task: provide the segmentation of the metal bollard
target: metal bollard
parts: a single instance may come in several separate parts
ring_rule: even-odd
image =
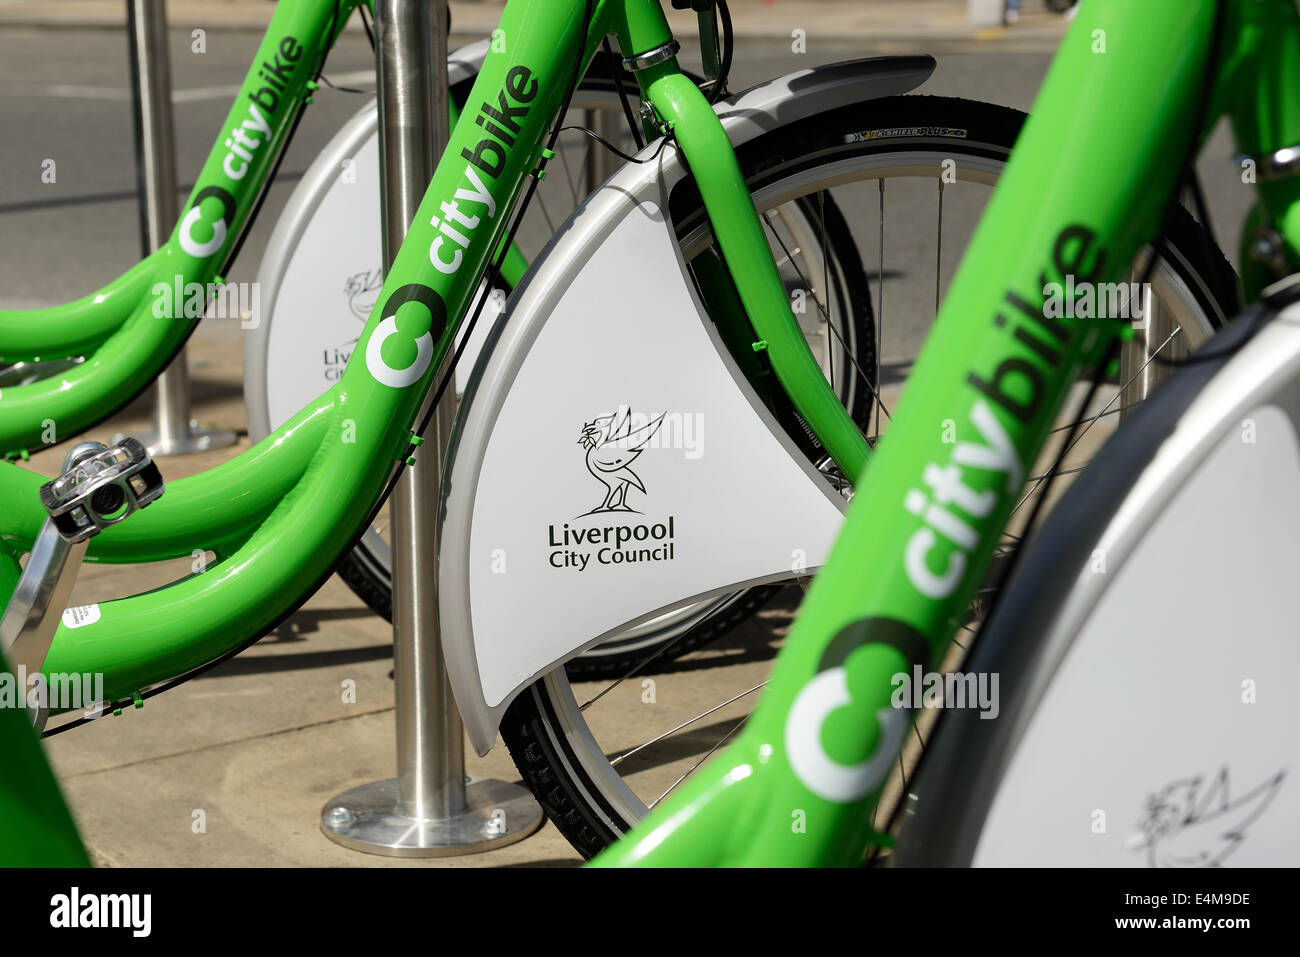
[[[502,781],[465,777],[463,725],[445,673],[434,589],[436,578],[438,489],[442,460],[455,412],[456,393],[449,388],[438,408],[415,466],[405,472],[393,493],[394,625],[398,778],[369,783],[333,798],[321,811],[321,829],[328,838],[356,850],[389,856],[420,857],[471,853],[511,844],[533,833],[544,821],[540,808],[527,790]],[[384,261],[388,269],[423,197],[448,137],[446,0],[377,0],[375,7],[376,53],[378,70]]]
[[[167,47],[167,23],[163,0],[127,0],[134,106],[136,119],[138,184],[141,195],[141,229],[143,252],[146,256],[167,242],[178,218],[178,192],[170,65]],[[157,380],[154,391],[153,430],[143,443],[157,456],[186,454],[231,446],[237,441],[233,431],[198,429],[190,417],[190,387],[186,355],[183,349]]]
[[[1122,387],[1119,400],[1120,422],[1124,421],[1140,403],[1146,400],[1154,389],[1173,373],[1168,361],[1184,358],[1189,354],[1171,314],[1162,309],[1153,294],[1144,305],[1143,321],[1132,339],[1123,344],[1120,356],[1119,381]]]

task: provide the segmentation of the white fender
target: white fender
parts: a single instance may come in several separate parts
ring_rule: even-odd
[[[847,504],[795,449],[735,367],[698,301],[665,211],[670,188],[685,175],[675,150],[668,146],[654,163],[624,166],[574,214],[527,276],[489,335],[461,404],[444,479],[439,568],[440,619],[450,679],[471,740],[480,755],[491,748],[503,710],[523,687],[585,649],[625,629],[692,602],[750,585],[789,578],[798,563],[812,571],[825,559]],[[861,99],[906,91],[929,75],[930,58],[891,58],[836,65],[782,78],[738,96],[720,112],[732,141],[741,143],[779,124]]]
[[[896,852],[900,866],[1099,866],[1110,867],[1295,866],[1300,859],[1300,743],[1295,734],[1300,704],[1288,680],[1300,667],[1300,647],[1295,640],[1296,563],[1300,543],[1300,306],[1292,303],[1260,329],[1260,310],[1209,340],[1196,363],[1177,371],[1118,433],[1045,522],[1003,595],[999,614],[963,666],[964,672],[998,677],[995,721],[973,708],[946,710],[927,748],[926,763],[912,782],[907,818]]]

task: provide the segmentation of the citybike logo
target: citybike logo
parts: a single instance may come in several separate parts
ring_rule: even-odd
[[[510,149],[514,147],[531,103],[538,93],[538,83],[528,68],[516,65],[508,70],[495,107],[488,102],[481,104],[474,122],[487,133],[472,149],[462,148],[460,157],[467,161],[463,176],[464,185],[457,187],[453,199],[439,203],[440,215],[433,216],[428,224],[438,229],[427,250],[431,265],[442,274],[453,277],[462,266],[465,254],[485,218],[493,220],[498,206],[484,179],[494,183],[503,174]],[[381,321],[367,340],[365,351],[366,367],[378,383],[401,389],[419,381],[431,362],[434,344],[447,329],[447,305],[438,292],[422,284],[409,284],[393,292],[384,303]],[[429,316],[396,322],[397,309],[409,302],[419,302],[427,308]]]
[[[1007,476],[1006,489],[1009,495],[1020,487],[1023,475],[1020,458],[1007,433],[986,402],[977,400],[970,413],[970,420],[983,439],[983,443],[962,441],[955,444],[950,463],[941,468],[931,462],[924,467],[922,478],[929,493],[913,488],[905,496],[904,507],[926,523],[909,538],[904,555],[904,565],[909,581],[923,595],[935,599],[947,597],[956,589],[967,568],[967,555],[978,543],[978,533],[958,511],[975,519],[987,517],[997,502],[997,493],[992,489],[977,491],[965,483],[964,468],[1001,473]],[[941,539],[957,547],[950,552],[943,572],[934,572],[928,556],[939,547]]]
[[[255,160],[258,151],[272,139],[271,119],[278,109],[305,49],[292,35],[285,35],[270,56],[259,65],[258,76],[264,84],[247,95],[247,117],[230,130],[224,144],[227,150],[222,162],[222,169],[232,182],[242,180]],[[195,258],[204,259],[214,254],[224,247],[238,207],[234,196],[223,188],[212,186],[201,190],[182,219],[178,232],[178,242],[184,252]],[[220,215],[214,220],[208,219],[203,209],[204,199],[216,199],[220,204]],[[199,232],[207,232],[208,239],[198,239]],[[207,230],[197,229],[202,224]]]
[[[215,253],[223,247],[236,212],[236,201],[232,194],[221,187],[211,186],[203,189],[197,194],[191,207],[181,221],[178,233],[178,241],[183,251],[195,258],[205,258]],[[209,220],[205,217],[203,201],[210,198],[217,200],[220,204],[220,215],[214,220]],[[206,226],[210,237],[205,240],[196,239],[196,227],[201,224]]]
[[[431,360],[434,342],[443,335],[447,324],[446,304],[437,292],[421,284],[409,284],[398,289],[386,300],[380,322],[367,342],[365,354],[367,368],[377,382],[395,388],[403,388],[417,382],[426,370]],[[408,318],[403,329],[398,326],[396,315],[399,307],[414,301],[424,306],[427,313]],[[386,343],[391,357],[395,353],[407,360],[403,366],[393,366],[383,355]]]
[[[967,415],[983,442],[957,441],[944,465],[929,461],[922,468],[922,488],[909,489],[902,505],[925,523],[911,535],[904,552],[904,567],[908,580],[920,594],[938,601],[954,594],[967,572],[969,556],[979,544],[979,530],[971,523],[992,515],[1000,499],[1019,493],[1024,480],[1025,463],[998,414],[1027,428],[1038,417],[1053,376],[1061,375],[1067,350],[1078,330],[1061,321],[1061,312],[1053,308],[1036,307],[1009,289],[992,320],[994,326],[1008,331],[1021,348],[1018,354],[1003,358],[987,378],[972,371],[965,380],[979,395]],[[1092,285],[1104,272],[1107,255],[1091,229],[1073,224],[1060,231],[1054,243],[1050,267],[1074,289]],[[1055,285],[1045,269],[1039,274],[1037,287],[1047,296]]]
[[[1060,375],[1078,329],[1063,323],[1055,311],[1036,308],[1010,290],[992,320],[995,328],[1006,329],[1022,348],[1017,354],[1002,359],[989,376],[970,372],[965,382],[978,393],[967,417],[981,441],[957,441],[943,463],[929,462],[922,467],[921,481],[904,495],[904,507],[924,523],[911,535],[902,556],[906,577],[918,593],[936,601],[953,595],[968,569],[968,557],[979,544],[979,532],[973,523],[993,514],[1000,499],[1016,494],[1024,482],[1025,464],[1003,419],[1029,427],[1040,415],[1053,375]],[[887,699],[871,704],[859,700],[854,693],[879,694],[882,688],[867,671],[855,682],[854,668],[870,668],[870,647],[893,646],[915,670],[926,663],[926,640],[917,629],[892,618],[869,618],[847,625],[829,644],[812,679],[797,694],[787,715],[784,742],[792,770],[809,791],[827,800],[846,803],[865,798],[883,785],[910,721],[910,709],[902,698],[891,708]],[[1050,266],[1060,278],[1073,277],[1080,283],[1094,283],[1103,275],[1107,255],[1090,229],[1072,224],[1057,234]],[[855,731],[874,719],[879,731],[870,755],[854,754]],[[1048,289],[1051,277],[1041,271],[1037,289]]]
[[[920,632],[903,622],[888,618],[867,618],[853,622],[840,631],[823,652],[816,675],[799,691],[787,715],[784,737],[785,750],[793,772],[808,790],[827,801],[850,803],[865,798],[881,786],[892,767],[910,722],[910,711],[886,705],[870,713],[870,706],[854,699],[854,689],[873,686],[852,680],[850,660],[855,658],[860,668],[871,646],[894,649],[916,666],[925,660],[925,641]],[[873,751],[856,761],[848,760],[855,740],[872,719],[879,728]],[[827,742],[836,726],[845,745],[842,753],[833,753]]]

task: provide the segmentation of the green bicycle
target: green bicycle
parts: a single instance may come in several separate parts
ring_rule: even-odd
[[[490,745],[499,721],[521,767],[565,832],[586,854],[598,850],[641,818],[649,805],[624,782],[575,703],[559,665],[624,627],[750,586],[804,577],[819,565],[876,435],[865,412],[883,413],[873,336],[860,336],[856,347],[831,336],[821,357],[812,352],[773,251],[793,262],[800,252],[773,238],[769,211],[807,196],[820,220],[832,186],[867,181],[884,196],[885,179],[919,177],[933,185],[954,155],[956,177],[985,187],[998,179],[1019,128],[1015,114],[961,101],[896,96],[925,79],[929,58],[883,58],[804,71],[734,97],[720,115],[676,63],[675,43],[659,5],[648,0],[522,4],[507,5],[501,28],[516,40],[508,52],[488,53],[469,99],[479,123],[461,123],[340,381],[247,453],[208,473],[178,481],[146,512],[92,540],[89,555],[100,561],[148,561],[207,551],[214,557],[200,573],[156,591],[97,606],[60,627],[45,663],[46,672],[102,672],[113,705],[151,695],[237,651],[286,616],[324,579],[372,520],[397,471],[418,449],[416,412],[484,279],[494,280],[512,238],[506,223],[526,184],[532,189],[554,151],[556,122],[605,33],[615,33],[647,101],[646,122],[661,139],[581,209],[520,289],[511,321],[497,324],[469,388],[453,455],[449,495],[471,496],[446,519],[487,528],[486,515],[509,524],[511,496],[480,496],[479,478],[511,473],[481,466],[501,449],[488,438],[528,434],[525,418],[486,431],[484,423],[510,415],[508,382],[545,373],[544,350],[581,329],[556,322],[554,338],[539,321],[571,288],[579,301],[659,308],[665,355],[693,360],[673,380],[711,390],[673,404],[733,427],[739,455],[700,455],[709,467],[730,462],[731,476],[709,476],[735,490],[735,471],[756,478],[746,497],[722,491],[704,504],[732,503],[728,523],[780,501],[790,515],[739,550],[702,520],[635,523],[627,521],[630,478],[609,494],[528,526],[529,534],[596,515],[571,541],[608,543],[674,535],[672,561],[748,551],[746,569],[724,565],[704,589],[689,575],[650,590],[588,588],[571,610],[591,615],[526,658],[499,654],[469,603],[470,575],[491,567],[493,543],[467,535],[444,535],[443,590],[458,646],[447,648],[458,696],[477,747]],[[222,152],[211,157],[163,260],[195,271],[210,268],[180,241],[220,256],[250,195],[229,178]],[[1156,268],[1152,281],[1188,336],[1208,334],[1223,311],[1216,263],[1186,218],[1178,256]],[[16,506],[0,518],[0,593],[8,594],[43,516],[35,495],[42,478],[10,463],[0,467],[0,494]],[[258,59],[280,64],[301,96],[313,80],[289,69],[337,35],[335,11],[280,5]],[[561,417],[541,409],[569,444],[590,422],[604,440],[619,439],[615,388],[651,412],[650,380],[612,368],[602,394],[580,395]],[[625,271],[578,268],[598,249],[643,252]],[[266,98],[255,70],[232,110],[231,125]],[[625,275],[639,282],[583,299],[586,283]],[[637,597],[634,612],[598,602],[621,593]],[[824,314],[833,292],[824,277],[813,315]],[[815,513],[815,540],[799,525],[802,508]],[[790,563],[792,546],[804,552],[803,564]],[[505,555],[533,555],[533,542]],[[574,485],[559,472],[547,481]]]
[[[1300,265],[1294,150],[1300,123],[1291,101],[1300,81],[1300,18],[1291,2],[1125,2],[1088,0],[1065,39],[1006,174],[979,228],[881,448],[864,475],[834,554],[815,582],[760,704],[735,740],[597,865],[857,864],[893,840],[871,815],[917,710],[898,679],[936,667],[948,648],[1075,375],[1113,348],[1126,323],[1062,318],[1045,305],[1051,281],[1114,282],[1140,245],[1159,235],[1197,147],[1220,114],[1230,115],[1246,168],[1258,171],[1259,204],[1247,234],[1245,296],[1263,302],[1200,353],[1131,422],[1056,511],[1015,576],[973,658],[984,674],[1003,672],[1014,690],[999,721],[964,712],[945,713],[934,755],[904,805],[900,862],[1205,864],[1295,862],[1294,793],[1285,780],[1296,753],[1284,730],[1296,714],[1284,694],[1266,714],[1243,710],[1241,645],[1254,672],[1284,673],[1291,662],[1286,585],[1280,593],[1272,569],[1291,579],[1297,536],[1286,500],[1295,479],[1294,412],[1296,380],[1294,278],[1263,289]],[[1221,613],[1238,595],[1191,571],[1215,566],[1213,544],[1243,545],[1236,518],[1253,513],[1262,562],[1255,568],[1238,549],[1226,584],[1264,578],[1241,601],[1263,612],[1233,616],[1243,629],[1225,634]],[[1177,542],[1188,592],[1159,592],[1176,625],[1169,636],[1156,630],[1131,582]],[[1256,464],[1275,481],[1246,485],[1241,465],[1243,414],[1277,426]],[[1136,842],[1105,820],[1120,809],[1143,815]],[[1098,148],[1096,124],[1104,114],[1107,136],[1135,147],[1121,157]],[[1201,762],[1171,776],[1166,751]],[[1201,843],[1173,845],[1198,822]],[[941,422],[955,418],[957,442],[945,442]],[[1231,459],[1239,469],[1215,474],[1210,463]],[[1145,789],[1142,777],[1153,769],[1163,788]],[[1228,521],[1206,510],[1212,490]],[[1208,633],[1194,627],[1196,615],[1213,616]]]
[[[262,81],[249,88],[258,116],[273,95],[288,129],[265,133],[242,111],[225,124],[187,206],[181,229],[166,247],[111,284],[69,305],[28,311],[0,310],[0,449],[20,457],[95,425],[134,398],[169,363],[211,304],[224,312],[241,301],[219,278],[229,272],[303,114],[320,89],[326,56],[354,7],[364,15],[370,5],[326,0],[296,0],[291,6],[329,19],[320,42],[301,40],[293,75],[308,82],[279,89]],[[304,336],[337,355],[348,355],[380,284],[373,251],[378,249],[376,114],[372,99],[315,161],[279,222],[259,277],[265,304],[249,322],[247,395],[251,435],[259,441],[329,386],[304,358]],[[640,141],[623,129],[625,89],[636,85],[630,73],[606,51],[597,51],[577,87],[562,123],[581,123],[607,142],[567,134],[556,148],[557,175],[539,189],[494,283],[497,292],[508,293],[568,213],[607,176],[617,149],[636,150]],[[850,231],[833,198],[826,197],[814,223],[807,201],[787,203],[777,211],[768,230],[800,238],[794,268],[806,275],[826,276],[830,285],[820,325],[804,323],[808,339],[826,338],[828,325],[856,364],[873,369],[870,292]],[[762,604],[768,592],[754,589],[718,606],[670,616],[591,649],[568,666],[587,675],[620,676],[648,650],[669,647],[675,656],[701,643]],[[391,619],[391,566],[385,510],[342,562],[338,573],[376,612]],[[491,41],[480,41],[450,55],[451,119],[457,121]],[[357,295],[320,302],[319,272],[340,260]],[[263,43],[248,79],[287,68],[283,53]],[[203,230],[214,228],[204,257],[178,256],[194,229]],[[327,198],[343,222],[314,220]],[[863,398],[849,386],[844,399],[861,419]],[[229,163],[235,183],[212,178],[212,171]],[[226,192],[233,206],[223,206],[207,188]],[[356,203],[343,214],[336,207],[345,194]],[[331,340],[324,329],[331,322],[342,330]],[[496,308],[493,298],[481,327],[486,327]],[[471,364],[472,352],[461,363],[460,377]]]

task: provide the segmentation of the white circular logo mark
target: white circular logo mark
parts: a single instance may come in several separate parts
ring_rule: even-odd
[[[381,321],[368,341],[366,348],[366,362],[368,370],[378,382],[396,388],[403,388],[417,382],[430,364],[433,347],[433,337],[429,332],[416,339],[417,354],[414,363],[405,369],[394,369],[385,362],[382,356],[382,345],[389,337],[399,333],[394,315]]]
[[[894,756],[906,731],[909,717],[905,710],[891,708],[881,709],[876,715],[881,731],[873,754],[863,762],[850,766],[834,761],[826,752],[822,743],[822,731],[826,718],[833,712],[852,703],[843,666],[821,671],[801,690],[789,712],[785,730],[785,746],[792,769],[803,784],[816,795],[830,801],[849,803],[864,797],[883,781],[892,766]]]
[[[228,226],[234,215],[236,206],[234,198],[229,192],[218,187],[209,187],[199,192],[189,210],[182,219],[178,232],[178,241],[182,251],[195,258],[206,258],[221,249],[227,237]],[[195,225],[204,219],[202,208],[203,200],[215,197],[222,205],[221,218],[211,224],[212,238],[206,242],[199,242],[190,235]]]

